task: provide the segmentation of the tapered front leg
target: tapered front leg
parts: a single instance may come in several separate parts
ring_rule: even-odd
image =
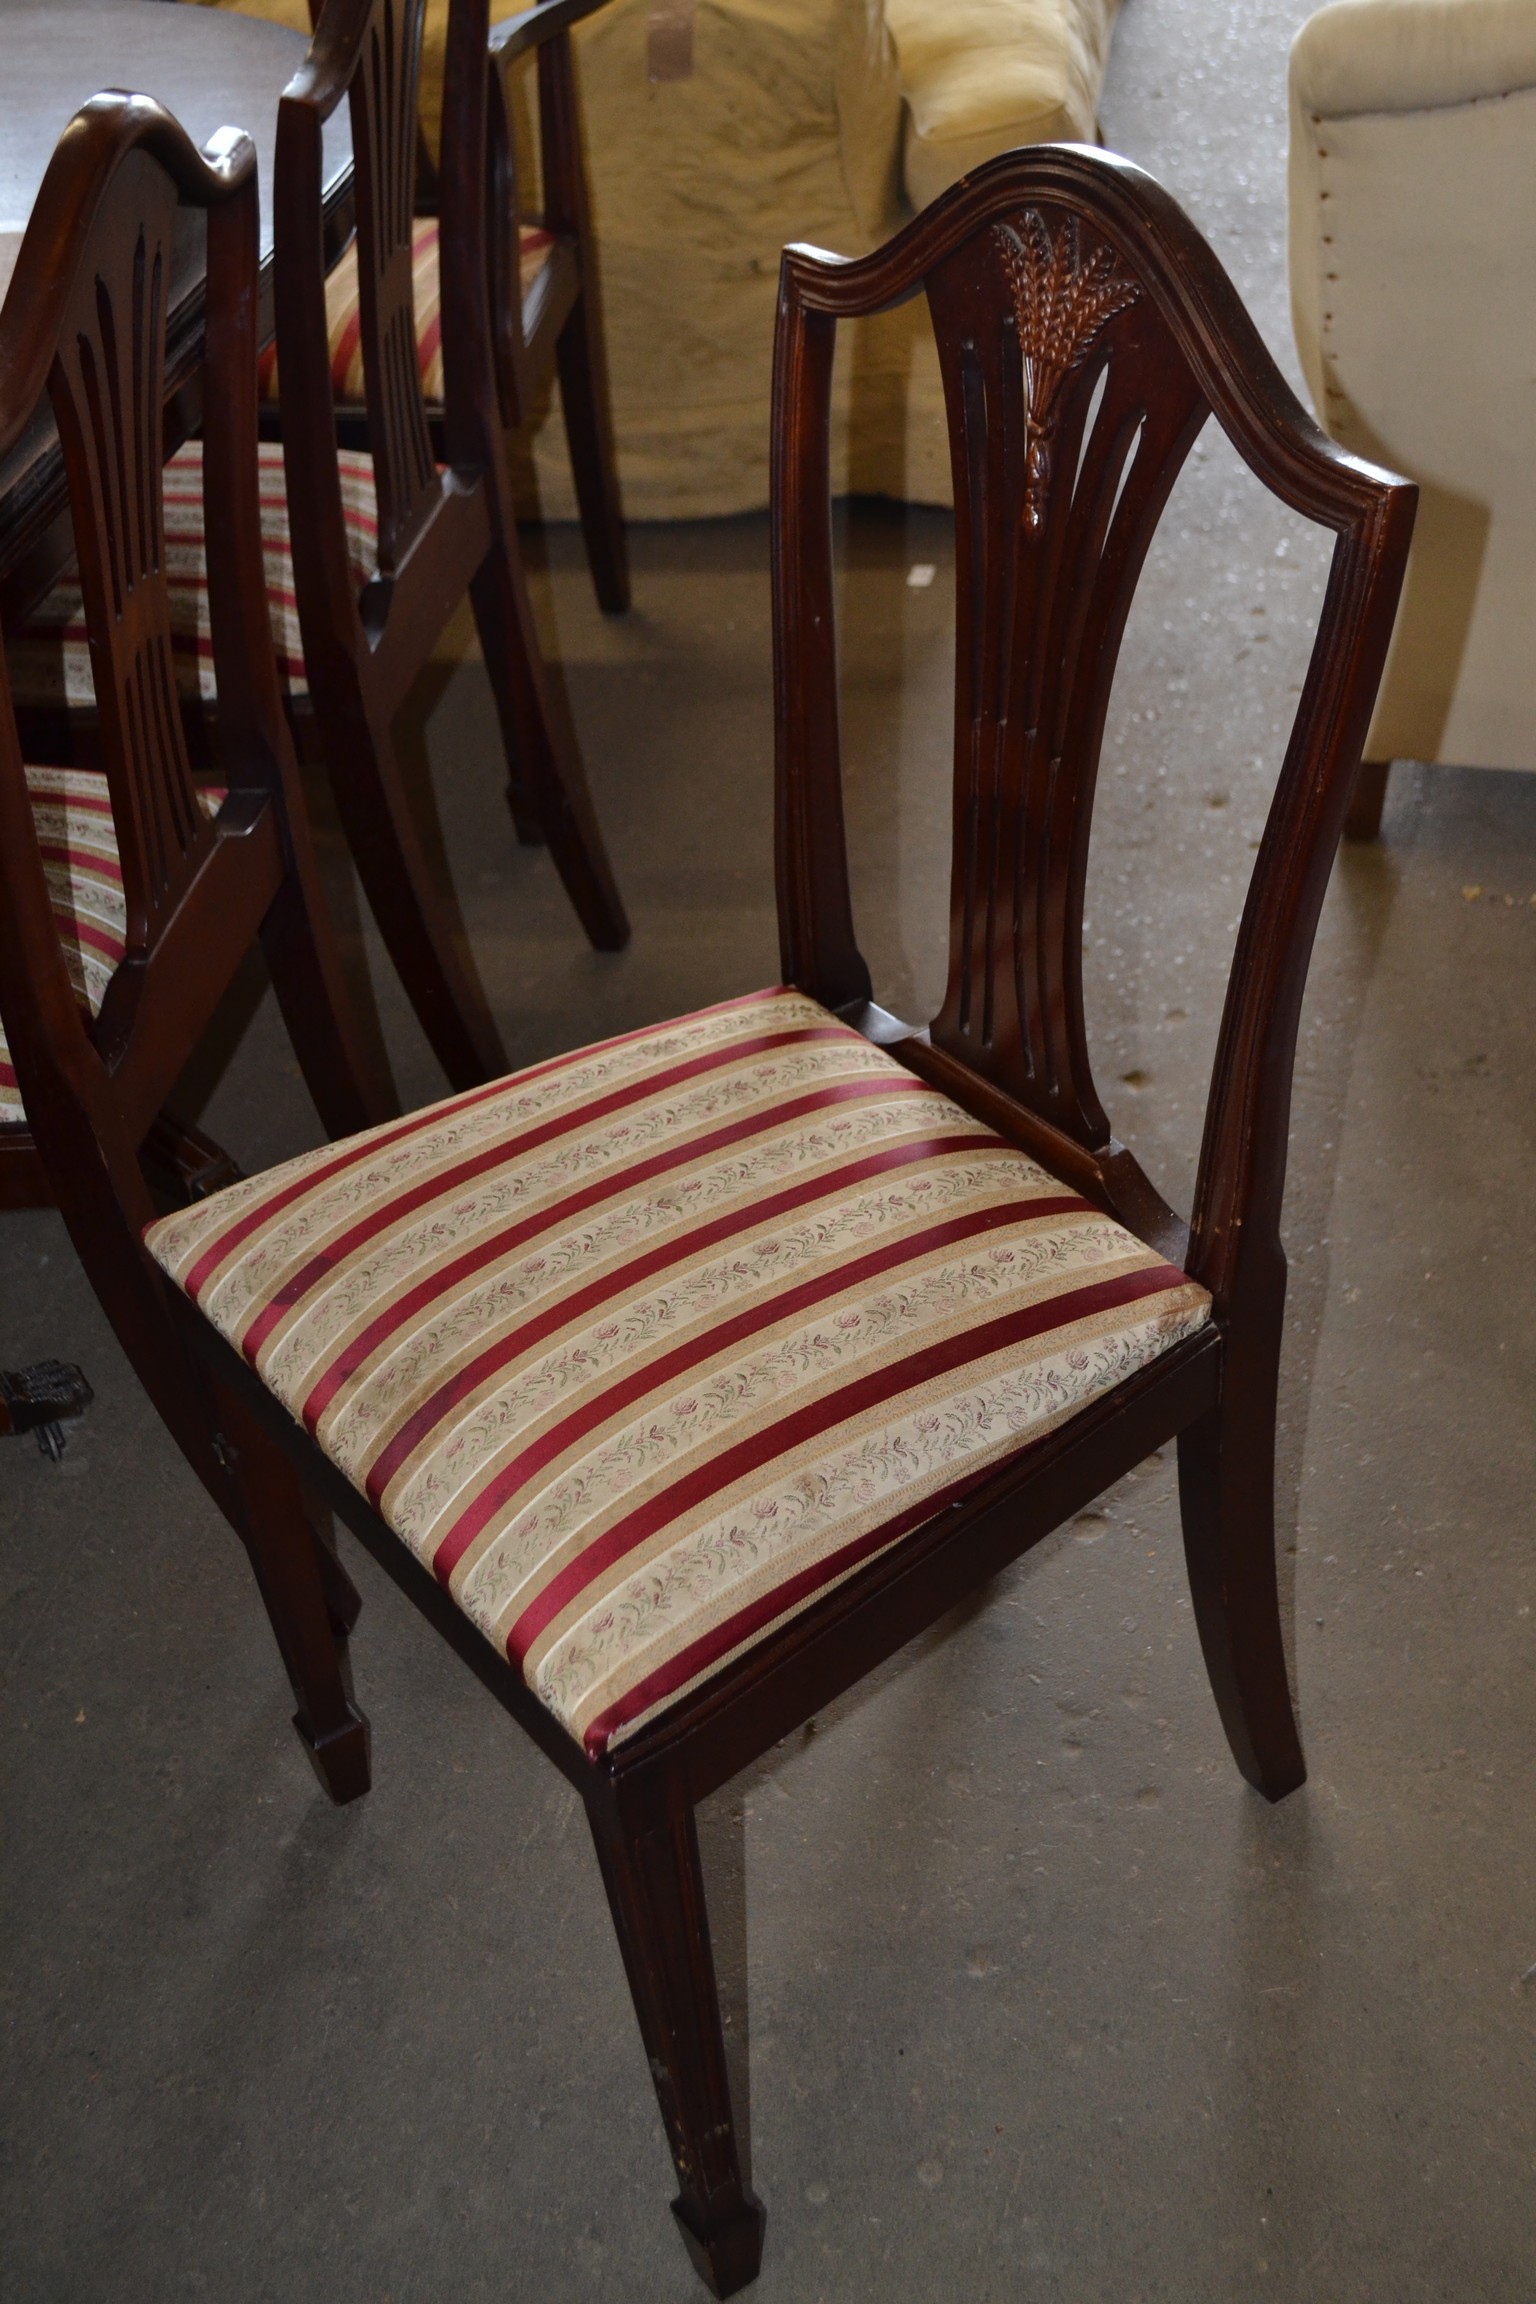
[[[612,615],[627,612],[631,597],[625,532],[620,500],[601,326],[594,326],[593,289],[585,284],[556,345],[562,407],[586,551],[598,604],[604,613]]]
[[[716,2296],[727,2297],[753,2281],[760,2266],[765,2212],[751,2190],[745,2143],[733,2113],[723,2026],[694,1812],[684,1805],[672,1820],[648,1831],[631,1833],[611,1811],[594,1802],[590,1818],[603,1877],[680,2187],[673,2209],[693,2264]]]
[[[1378,839],[1391,765],[1388,760],[1362,760],[1356,773],[1344,827],[1344,839],[1354,842],[1369,842]]]
[[[1212,1688],[1234,1757],[1246,1779],[1272,1801],[1282,1798],[1305,1781],[1306,1767],[1293,1710],[1283,1641],[1276,1572],[1274,1512],[1275,1427],[1278,1333],[1230,1352],[1220,1405],[1179,1436],[1179,1478],[1184,1538],[1194,1612]]]
[[[336,1641],[346,1640],[355,1628],[362,1609],[362,1598],[325,1531],[324,1519],[311,1506],[310,1525],[329,1625]]]
[[[602,838],[576,742],[551,694],[514,531],[494,543],[472,583],[472,600],[485,663],[496,700],[509,770],[508,801],[521,837],[528,818],[536,822],[588,938],[598,950],[620,950],[629,942],[629,925]]]
[[[238,1497],[237,1521],[299,1708],[293,1723],[321,1782],[338,1806],[363,1795],[370,1787],[368,1722],[352,1703],[342,1675],[329,1604],[346,1605],[342,1588],[357,1597],[337,1562],[338,1583],[329,1595],[317,1556],[322,1544],[308,1517],[299,1477],[287,1458],[230,1391],[216,1389],[222,1451]]]

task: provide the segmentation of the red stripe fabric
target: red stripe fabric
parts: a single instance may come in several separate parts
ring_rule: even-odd
[[[783,987],[627,1035],[461,1096],[160,1221],[145,1234],[150,1250],[475,1623],[586,1750],[604,1749],[987,1472],[1205,1323],[1210,1299],[1129,1232],[802,994]]]
[[[775,1586],[771,1592],[704,1635],[627,1690],[622,1700],[593,1717],[582,1740],[590,1758],[600,1758],[615,1735],[758,1637],[846,1579],[852,1570],[930,1521],[980,1486],[996,1467],[988,1465],[971,1472],[872,1531],[868,1531],[826,1559]]]
[[[1017,1208],[980,1209],[840,1264],[718,1323],[610,1385],[572,1414],[544,1432],[505,1467],[440,1541],[432,1566],[440,1581],[447,1583],[469,1545],[505,1504],[551,1461],[650,1393],[679,1382],[705,1361],[846,1291],[908,1263],[1020,1219]],[[370,1479],[370,1499],[377,1502],[384,1490]],[[1047,1202],[1040,1213],[1057,1212]]]
[[[520,1325],[514,1336],[481,1355],[442,1387],[380,1458],[370,1478],[369,1494],[376,1502],[400,1463],[427,1431],[511,1356],[529,1349],[559,1327],[597,1310],[615,1295],[653,1279],[672,1264],[711,1250],[750,1226],[770,1222],[821,1197],[913,1161],[934,1156],[941,1143],[927,1140],[916,1146],[900,1146],[827,1176],[820,1176],[684,1234],[647,1255],[633,1258],[598,1282],[563,1295],[557,1307]],[[604,1201],[616,1199],[658,1179],[682,1160],[726,1149],[776,1122],[756,1114],[691,1143],[685,1150],[658,1154],[493,1235],[440,1272],[421,1282],[367,1327],[329,1366],[304,1403],[304,1420],[312,1432],[341,1388],[388,1339],[420,1317],[430,1304],[452,1294],[493,1265],[521,1252],[532,1240]],[[843,1087],[798,1100],[794,1112],[778,1114],[778,1122],[849,1100],[850,1090]],[[988,1139],[942,1139],[943,1147],[982,1148]],[[868,1095],[890,1093],[884,1084],[867,1089]]]
[[[1001,1350],[1102,1310],[1115,1308],[1186,1283],[1178,1268],[1159,1264],[986,1323],[829,1392],[765,1432],[759,1432],[647,1501],[582,1553],[577,1561],[553,1579],[507,1634],[508,1656],[520,1661],[540,1633],[600,1573],[684,1511],[707,1499],[727,1482],[761,1466],[858,1413]]]
[[[206,1249],[182,1284],[196,1302],[218,1266],[236,1249],[307,1193],[408,1138],[428,1131],[450,1112],[456,1117],[506,1092],[511,1081],[501,1079],[353,1139],[334,1156],[250,1208]],[[511,1077],[521,1088],[573,1067],[597,1053],[629,1047],[648,1036],[643,1029],[588,1048],[565,1054]]]
[[[604,1423],[655,1390],[679,1382],[697,1366],[755,1335],[904,1264],[1020,1220],[1019,1209],[995,1207],[979,1210],[841,1265],[711,1328],[615,1384],[542,1436],[508,1465],[442,1539],[433,1562],[434,1571],[445,1585],[474,1539],[516,1493],[545,1466]],[[1039,1204],[1042,1217],[1085,1205],[1074,1198]],[[370,1499],[377,1502],[384,1484],[375,1489],[370,1478]]]
[[[243,1349],[253,1363],[279,1319],[341,1264],[349,1261],[384,1231],[432,1201],[451,1195],[517,1156],[525,1156],[560,1137],[570,1135],[637,1103],[642,1097],[673,1088],[739,1058],[742,1053],[759,1053],[785,1043],[788,1036],[764,1036],[754,1043],[692,1060],[639,1083],[632,1083],[586,1105],[492,1145],[392,1197],[315,1256],[278,1293],[246,1333]]]
[[[123,877],[120,861],[92,850],[41,838],[38,844],[38,851],[45,864],[57,864],[69,871],[87,871],[121,886]]]

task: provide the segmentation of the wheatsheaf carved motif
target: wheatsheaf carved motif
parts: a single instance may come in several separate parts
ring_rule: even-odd
[[[1031,531],[1041,526],[1051,478],[1051,441],[1055,426],[1059,390],[1067,375],[1080,366],[1105,323],[1140,297],[1138,284],[1117,270],[1114,252],[1101,244],[1085,262],[1082,258],[1077,217],[1068,217],[1054,238],[1038,211],[1025,210],[1015,226],[1003,223],[993,227],[1012,291],[1027,376],[1029,441],[1023,521]]]

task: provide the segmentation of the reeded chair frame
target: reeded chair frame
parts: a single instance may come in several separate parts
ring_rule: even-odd
[[[395,754],[391,725],[461,597],[469,593],[498,710],[515,821],[544,839],[593,944],[618,949],[629,935],[573,736],[543,661],[513,518],[489,301],[487,0],[452,0],[446,57],[444,158],[440,176],[442,337],[445,387],[441,472],[434,455],[418,365],[411,268],[422,0],[327,0],[306,62],[281,98],[275,169],[276,292],[280,403],[296,587],[315,736],[369,903],[421,1023],[453,1085],[471,1086],[505,1068],[501,1039],[421,839]],[[344,99],[350,102],[355,166],[361,339],[378,514],[378,573],[358,595],[348,559],[327,324],[321,190],[323,124]]]
[[[305,1078],[327,1129],[342,1134],[396,1109],[389,1083],[374,1072],[326,922],[271,646],[261,554],[256,451],[256,300],[258,229],[254,146],[238,131],[222,131],[206,157],[150,99],[112,94],[93,99],[67,127],[37,198],[0,320],[0,456],[15,442],[46,390],[63,445],[99,716],[99,761],[110,795],[126,904],[127,948],[93,1023],[81,1008],[65,966],[31,807],[8,677],[0,656],[0,1005],[38,1159],[87,1273],[137,1374],[197,1474],[247,1547],[300,1705],[297,1727],[330,1783],[344,1787],[366,1763],[366,1729],[347,1699],[335,1643],[356,1617],[357,1595],[323,1539],[288,1464],[182,1349],[163,1280],[140,1243],[156,1208],[143,1168],[145,1139],[252,944],[259,941]],[[191,774],[172,670],[162,495],[167,286],[178,202],[206,211],[208,269],[204,384],[210,609],[219,696],[213,765],[225,795],[210,817]]]
[[[1286,1271],[1280,1224],[1297,1027],[1311,948],[1396,610],[1418,491],[1332,444],[1290,393],[1213,254],[1167,194],[1131,164],[1077,147],[1039,148],[981,168],[880,253],[847,265],[802,248],[786,252],[780,312],[773,451],[779,720],[778,877],[784,973],[1178,1263],[1214,1297],[1212,1328],[1137,1378],[1136,1436],[1099,1457],[1096,1491],[1175,1433],[1193,1608],[1221,1717],[1242,1773],[1272,1799],[1304,1780],[1280,1633],[1273,1551],[1274,1423]],[[1337,536],[1314,648],[1241,917],[1208,1099],[1191,1221],[1176,1216],[1111,1131],[1092,1079],[1082,999],[1083,902],[1099,747],[1124,625],[1159,518],[1186,456],[1211,414],[1255,476],[1284,504]],[[958,629],[949,977],[941,1014],[917,1031],[878,1010],[853,930],[840,791],[826,457],[835,322],[888,307],[925,287],[943,363],[955,490]]]
[[[1329,444],[1289,394],[1213,256],[1173,203],[1137,169],[1091,150],[1048,147],[1004,156],[952,190],[881,252],[854,263],[795,248],[783,260],[773,419],[778,856],[783,972],[1205,1283],[1214,1320],[1030,1445],[595,1760],[574,1740],[189,1300],[175,1298],[185,1338],[245,1431],[265,1430],[574,1785],[584,1801],[680,2185],[674,2212],[695,2266],[720,2296],[756,2276],[764,2228],[732,2095],[695,1815],[697,1804],[1168,1440],[1177,1438],[1194,1607],[1221,1715],[1241,1770],[1271,1799],[1303,1780],[1287,1680],[1273,1560],[1272,1434],[1285,1265],[1278,1228],[1297,1017],[1312,936],[1395,611],[1415,493]],[[1109,1131],[1091,1084],[1081,1000],[1082,895],[1095,771],[1115,657],[1144,556],[1179,467],[1212,412],[1262,482],[1337,537],[1318,635],[1240,927],[1210,1098],[1193,1223],[1185,1228]],[[927,291],[948,384],[960,573],[950,990],[932,1027],[914,1033],[874,1007],[849,903],[838,752],[828,438],[835,325]],[[307,1570],[309,1622],[321,1611],[323,1565],[274,1522],[271,1550]],[[336,1796],[361,1790],[355,1751],[337,1733]]]

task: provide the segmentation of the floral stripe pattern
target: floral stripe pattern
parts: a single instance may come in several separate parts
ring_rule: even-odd
[[[339,407],[360,407],[365,397],[357,250],[355,239],[326,278],[326,300],[333,394]],[[423,396],[432,405],[444,399],[439,282],[439,226],[436,219],[417,219],[413,230],[412,285]],[[525,303],[554,246],[554,235],[537,224],[520,227],[519,246],[521,292]],[[279,393],[277,353],[275,343],[261,356],[260,387],[263,398],[276,401]]]
[[[28,765],[25,775],[54,915],[70,980],[83,1007],[92,1017],[99,1013],[111,977],[126,952],[126,917],[122,874],[106,777],[97,771]],[[0,1026],[0,1125],[22,1124],[26,1118],[10,1055]]]
[[[803,994],[777,989],[580,1051],[286,1164],[150,1226],[149,1249],[590,1755],[620,1741],[1034,1440],[1207,1322],[1209,1297],[1182,1272]]]
[[[126,954],[126,912],[123,877],[107,778],[98,771],[29,764],[24,770],[42,860],[67,971],[82,1008],[92,1017],[99,1014],[111,977]],[[0,1025],[0,1125],[24,1124],[25,1112],[3,1029]],[[208,787],[198,795],[210,815],[223,799],[222,789]]]
[[[174,667],[179,694],[190,701],[214,702],[216,684],[208,606],[201,441],[187,442],[163,470],[166,556]],[[79,579],[67,575],[6,642],[15,699],[22,706],[90,709],[96,701]],[[288,693],[302,694],[307,688],[293,572],[282,445],[265,441],[259,445],[259,493],[269,611],[280,679]],[[345,450],[338,454],[350,566],[359,591],[376,569],[378,524],[372,462],[368,455]]]

